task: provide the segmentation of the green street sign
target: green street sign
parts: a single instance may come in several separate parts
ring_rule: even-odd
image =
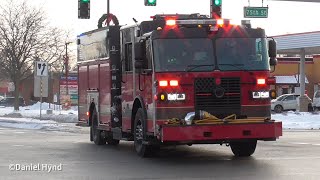
[[[244,18],[267,18],[268,16],[268,7],[244,7]]]

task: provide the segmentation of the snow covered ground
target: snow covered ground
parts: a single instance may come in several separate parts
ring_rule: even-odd
[[[272,114],[272,119],[279,121],[282,121],[283,127],[283,128],[288,129],[320,129],[320,112],[308,113],[310,112],[299,112],[287,111],[289,112],[284,112],[280,114]]]
[[[27,129],[57,130],[58,131],[77,131],[81,129],[81,127],[74,126],[77,121],[77,107],[73,107],[69,110],[60,110],[59,106],[50,105],[50,107],[48,103],[42,103],[42,118],[40,121],[40,103],[33,104],[35,105],[24,107],[20,107],[20,111],[15,112],[12,107],[0,107],[0,126],[7,127]],[[320,129],[320,112],[311,113],[305,112],[296,112],[290,111],[279,114],[272,114],[272,118],[278,121],[282,121],[284,129]],[[47,109],[53,109],[52,114],[47,114]]]
[[[42,103],[42,120],[53,120],[58,122],[73,123],[77,122],[78,113],[77,106],[73,106],[70,110],[60,110],[60,106],[46,103]],[[15,112],[13,107],[1,107],[0,105],[0,116],[13,117],[19,117],[20,113],[22,117],[26,118],[29,118],[40,119],[40,102],[39,102],[31,106],[21,107],[20,107],[18,112]],[[47,110],[50,110],[48,109],[52,109],[53,114],[47,114]]]
[[[14,111],[13,107],[0,107],[0,126],[5,127],[25,129],[36,129],[56,131],[79,132],[83,128],[75,126],[75,124],[77,121],[78,114],[77,107],[73,107],[69,110],[61,110],[59,106],[46,103],[42,103],[42,115],[40,121],[40,102],[39,102],[31,106],[21,107],[19,111]],[[52,109],[52,114],[47,114],[47,110],[49,110]]]

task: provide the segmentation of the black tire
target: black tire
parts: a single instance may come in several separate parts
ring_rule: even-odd
[[[152,155],[153,154],[153,150],[152,146],[143,144],[143,141],[145,138],[146,129],[145,124],[146,118],[142,108],[139,108],[135,116],[134,125],[134,133],[133,131],[134,137],[134,147],[137,153],[140,157],[148,157]]]
[[[90,135],[93,141],[96,145],[104,145],[106,144],[106,140],[105,138],[101,136],[101,132],[103,131],[97,129],[98,125],[98,119],[96,109],[94,109],[92,113],[91,120],[92,118],[92,126],[90,128]]]
[[[280,105],[276,105],[274,109],[274,110],[276,113],[280,113],[283,112],[283,107]]]
[[[313,112],[314,110],[314,106],[313,108],[312,104],[309,103],[308,106],[308,112]]]
[[[115,146],[119,144],[120,140],[113,139],[112,137],[108,138],[107,137],[106,141],[108,145],[114,145]]]
[[[254,141],[242,142],[234,142],[230,143],[230,146],[232,151],[235,156],[240,157],[246,157],[250,156],[254,153],[256,148],[257,142],[255,139]]]

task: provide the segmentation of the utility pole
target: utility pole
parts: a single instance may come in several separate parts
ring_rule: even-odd
[[[65,59],[65,70],[66,84],[66,95],[70,94],[68,92],[68,76],[69,72],[68,67],[69,62],[67,61],[69,61],[68,52],[68,45],[72,43],[73,42],[66,42],[65,45],[66,50]]]

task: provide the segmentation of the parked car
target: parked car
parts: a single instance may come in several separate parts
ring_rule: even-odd
[[[280,113],[284,111],[285,110],[296,110],[298,106],[298,97],[301,95],[293,94],[284,94],[275,99],[271,101],[271,110],[275,111],[276,113]],[[308,107],[308,111],[312,111],[313,110],[312,106],[312,102],[310,98],[308,96],[309,102]]]
[[[14,106],[15,98],[13,97],[7,97],[1,100],[0,101],[0,106],[2,106],[9,107]],[[24,97],[19,97],[19,106],[25,106],[25,102],[23,98]]]
[[[320,110],[320,90],[319,90],[314,93],[313,102],[313,108],[316,109]]]

